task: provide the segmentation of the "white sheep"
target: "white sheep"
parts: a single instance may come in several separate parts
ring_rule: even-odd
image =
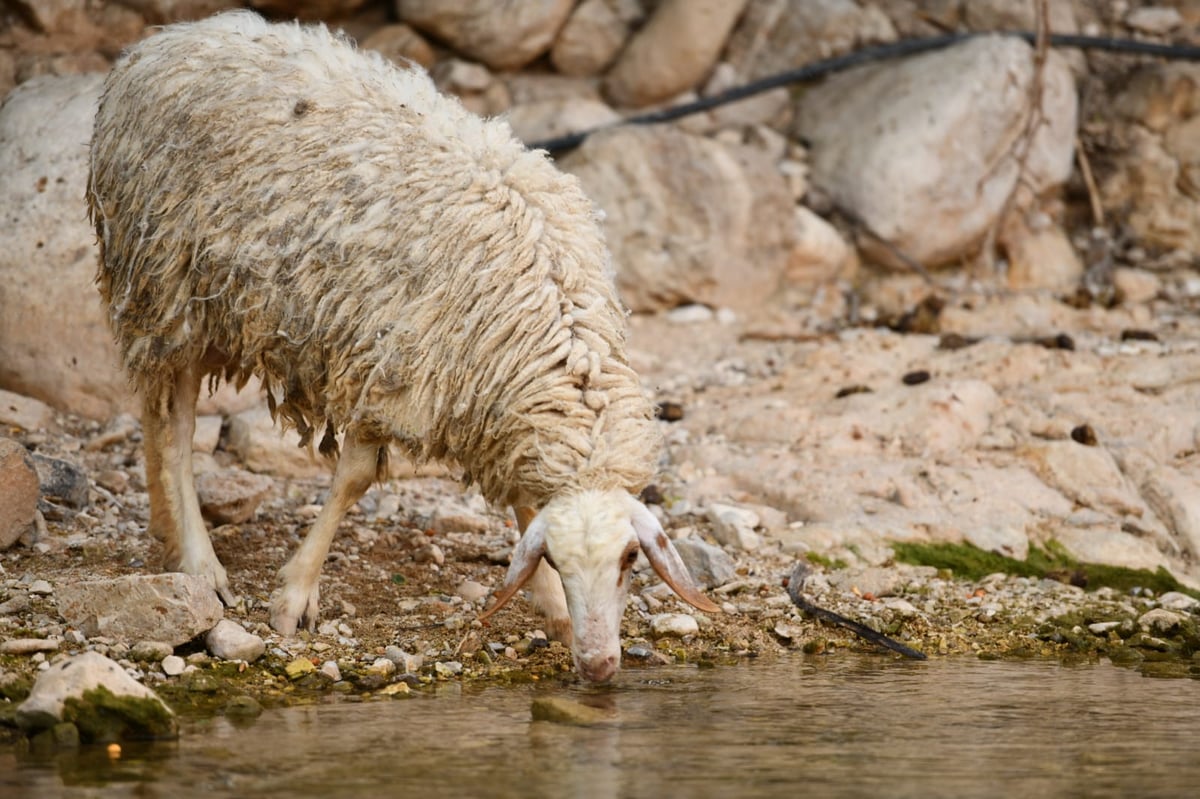
[[[516,507],[523,534],[492,612],[527,583],[553,634],[570,641],[577,668],[587,680],[607,681],[619,667],[619,628],[632,565],[639,549],[678,595],[704,611],[719,609],[699,591],[656,520],[632,494],[651,479],[661,444],[647,399],[624,353],[625,322],[595,210],[574,178],[558,172],[542,153],[525,150],[503,122],[481,120],[438,92],[423,71],[400,69],[320,27],[270,23],[244,10],[165,28],[123,54],[106,80],[92,139],[88,199],[101,250],[97,281],[127,370],[141,396],[152,533],[165,541],[168,567],[206,577],[227,603],[235,599],[207,534],[194,490],[191,457],[195,402],[203,381],[262,379],[272,410],[308,440],[321,430],[320,451],[338,457],[329,498],[302,545],[281,572],[283,585],[272,601],[271,624],[286,635],[317,620],[319,573],[342,515],[385,470],[389,442],[415,459],[456,461],[490,502]]]

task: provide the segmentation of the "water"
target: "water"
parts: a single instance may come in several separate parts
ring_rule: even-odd
[[[0,755],[0,796],[272,797],[277,796],[369,797],[757,797],[1195,796],[1200,790],[1200,765],[1194,732],[1200,713],[1200,681],[1152,679],[1105,664],[1065,667],[1054,664],[941,660],[918,663],[886,657],[802,657],[704,670],[684,667],[624,671],[609,690],[567,684],[474,690],[446,684],[435,695],[383,702],[326,704],[269,711],[247,726],[223,718],[185,721],[179,742],[126,747],[119,759],[111,761],[100,746],[49,758]],[[584,728],[530,721],[531,701],[551,694],[609,709],[616,717],[611,726]]]

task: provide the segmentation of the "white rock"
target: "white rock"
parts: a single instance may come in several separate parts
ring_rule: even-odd
[[[760,524],[760,518],[753,510],[713,502],[707,509],[707,515],[712,524],[713,534],[721,544],[743,550],[750,551],[757,549],[761,542],[761,537],[754,531]]]
[[[183,673],[187,666],[186,661],[182,657],[175,655],[169,655],[163,659],[160,665],[164,673],[168,676],[177,676]]]
[[[38,579],[32,582],[28,589],[29,594],[44,596],[54,593],[54,588],[49,582],[43,579]]]
[[[395,673],[397,669],[397,664],[387,657],[381,657],[375,659],[367,669],[368,672],[385,676],[389,676]]]
[[[207,633],[205,641],[210,654],[225,660],[237,660],[252,662],[258,659],[265,651],[265,643],[262,638],[247,631],[240,624],[227,619],[223,619]]]
[[[334,661],[330,660],[323,663],[319,670],[323,674],[330,678],[334,682],[340,681],[342,677],[338,664]]]
[[[696,619],[688,614],[676,613],[657,614],[651,618],[651,632],[656,637],[683,637],[699,633],[699,625]]]
[[[1033,74],[1032,48],[1019,39],[987,35],[935,52],[845,72],[804,93],[796,113],[798,132],[811,142],[811,181],[843,207],[858,215],[875,232],[924,265],[948,262],[971,250],[991,227],[1018,179],[1017,160],[1007,156],[1026,119],[1025,107]],[[1071,172],[1077,104],[1073,79],[1064,58],[1051,51],[1043,77],[1042,112],[1046,122],[1035,135],[1023,179],[1036,192],[1063,182]],[[872,256],[887,263],[895,259],[882,248],[871,248]]]
[[[56,429],[56,425],[53,408],[39,400],[9,391],[0,390],[0,425],[15,427],[31,432]]]
[[[1150,6],[1132,9],[1125,17],[1125,23],[1130,27],[1141,32],[1160,35],[1165,34],[1183,25],[1183,18],[1178,9],[1164,6]]]
[[[1161,608],[1157,608],[1149,611],[1138,618],[1138,623],[1144,631],[1161,634],[1169,634],[1183,622],[1185,617],[1178,613]]]
[[[24,729],[41,729],[62,719],[65,700],[71,697],[81,698],[84,693],[102,686],[115,695],[150,700],[162,704],[156,694],[132,678],[114,661],[95,652],[85,652],[49,665],[39,676],[29,696],[16,711],[17,722]],[[163,708],[170,714],[164,703]]]
[[[476,581],[470,580],[465,580],[454,589],[454,593],[467,602],[475,602],[486,597],[490,589]]]
[[[1165,609],[1179,611],[1189,611],[1194,609],[1200,605],[1200,600],[1187,594],[1172,591],[1162,594],[1158,599],[1159,604]]]

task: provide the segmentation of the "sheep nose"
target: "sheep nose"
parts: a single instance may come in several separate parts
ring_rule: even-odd
[[[620,661],[619,655],[611,655],[591,660],[577,662],[577,667],[580,673],[586,680],[596,683],[604,683],[609,681],[619,669]]]

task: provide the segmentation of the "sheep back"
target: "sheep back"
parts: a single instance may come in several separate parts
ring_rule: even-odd
[[[650,480],[660,444],[649,403],[624,354],[625,322],[595,209],[574,178],[556,170],[543,153],[525,150],[503,122],[482,120],[439,93],[423,71],[401,69],[320,27],[268,24],[251,12],[238,12],[167,27],[122,55],[107,79],[95,123],[87,199],[102,251],[97,280],[125,366],[136,388],[145,391],[189,364],[200,364],[206,375],[243,382],[255,374],[264,381],[273,410],[304,433],[354,431],[359,437],[398,442],[413,459],[455,459],[491,501],[539,501],[573,487],[635,489]]]

